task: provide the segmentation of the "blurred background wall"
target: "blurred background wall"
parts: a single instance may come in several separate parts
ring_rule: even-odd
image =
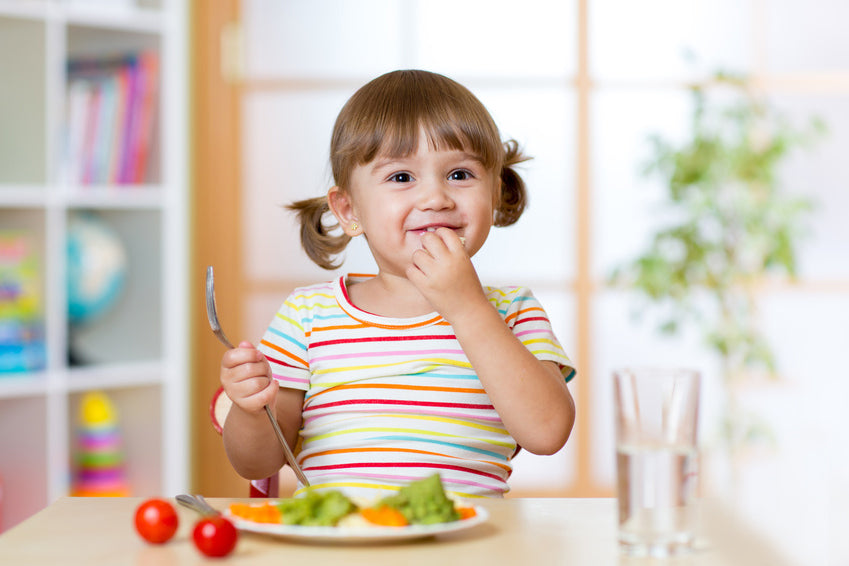
[[[705,380],[704,440],[709,447],[716,442],[717,412],[723,389],[720,361],[692,326],[673,338],[657,333],[653,310],[633,316],[641,297],[627,287],[608,285],[610,271],[641,253],[663,221],[664,188],[660,179],[643,176],[651,133],[682,142],[691,135],[691,84],[708,82],[718,70],[744,74],[754,90],[798,125],[817,115],[827,124],[828,134],[810,150],[794,152],[780,167],[779,184],[787,193],[810,197],[816,204],[808,223],[810,233],[798,242],[798,277],[794,282],[766,280],[756,288],[758,324],[776,355],[778,379],[745,384],[740,399],[766,421],[772,438],[739,456],[733,482],[719,481],[718,490],[735,496],[743,513],[757,518],[778,544],[812,564],[843,545],[837,525],[846,525],[849,467],[845,434],[849,393],[845,358],[849,345],[849,176],[845,156],[849,141],[849,40],[842,23],[849,20],[849,5],[839,0],[530,0],[520,3],[497,0],[312,0],[242,0],[238,2],[194,3],[193,101],[195,277],[210,263],[217,268],[220,313],[232,339],[257,341],[285,295],[296,286],[330,278],[302,254],[294,220],[281,206],[295,199],[323,194],[332,183],[327,162],[330,130],[341,105],[362,83],[396,68],[422,68],[446,74],[470,88],[490,109],[505,138],[516,138],[533,158],[523,170],[532,197],[526,214],[515,227],[495,230],[475,261],[482,281],[530,285],[549,312],[557,334],[579,369],[572,388],[578,406],[578,424],[566,448],[552,457],[518,456],[512,481],[514,496],[610,496],[615,493],[610,372],[621,365],[685,365],[701,369]],[[208,470],[227,468],[219,444],[202,413],[196,417],[196,485],[206,494],[247,488],[236,479],[214,479]],[[197,367],[195,375],[197,414],[216,387],[219,355],[199,310],[194,318]],[[365,246],[350,248],[342,272],[374,269]],[[543,243],[546,254],[524,255],[525,242]]]

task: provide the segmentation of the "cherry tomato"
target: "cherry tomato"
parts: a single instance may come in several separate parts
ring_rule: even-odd
[[[204,554],[211,557],[222,557],[227,555],[235,548],[238,538],[238,532],[231,522],[227,519],[219,516],[202,518],[195,526],[193,532],[193,539],[196,547]]]
[[[157,544],[161,544],[172,538],[178,527],[178,516],[175,509],[167,500],[153,498],[145,501],[137,508],[135,515],[135,527],[140,536],[149,542]]]

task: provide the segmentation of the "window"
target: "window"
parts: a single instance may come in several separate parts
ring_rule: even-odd
[[[761,314],[787,383],[846,396],[846,386],[833,384],[833,368],[846,366],[841,357],[849,341],[849,224],[843,220],[849,205],[849,174],[842,159],[849,142],[849,41],[838,22],[848,21],[849,8],[836,0],[791,1],[677,0],[533,0],[518,4],[501,0],[405,0],[317,1],[242,0],[245,70],[243,84],[243,236],[246,335],[259,337],[282,297],[293,286],[329,278],[301,252],[294,220],[279,206],[298,198],[321,195],[331,183],[327,155],[332,122],[347,97],[371,78],[395,68],[424,68],[451,76],[474,91],[490,109],[504,136],[516,138],[534,158],[524,169],[531,196],[529,211],[515,227],[496,229],[476,261],[482,280],[525,284],[532,288],[549,311],[560,339],[580,370],[572,386],[580,420],[562,453],[549,457],[519,456],[512,482],[515,495],[614,495],[610,375],[615,366],[645,363],[682,364],[701,368],[713,398],[718,398],[718,366],[691,332],[673,341],[658,338],[650,321],[632,319],[634,296],[604,284],[610,269],[641,250],[657,222],[656,207],[662,195],[657,181],[640,176],[650,132],[678,138],[687,134],[689,106],[688,84],[722,69],[746,73],[792,116],[822,115],[832,132],[814,153],[797,156],[785,173],[787,185],[811,195],[819,202],[811,236],[801,248],[801,282],[792,286],[764,287]],[[344,271],[368,271],[372,264],[364,247],[350,250]],[[798,400],[773,392],[766,416],[773,418]],[[546,256],[527,257],[520,253],[524,239],[545,243]],[[800,431],[778,428],[792,446]],[[805,328],[820,329],[817,340]]]

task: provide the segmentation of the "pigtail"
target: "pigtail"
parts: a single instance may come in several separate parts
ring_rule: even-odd
[[[337,269],[343,263],[336,257],[342,253],[352,238],[344,233],[334,233],[339,229],[338,221],[331,224],[325,224],[325,218],[330,211],[326,196],[301,200],[291,203],[285,207],[295,212],[301,225],[300,233],[302,246],[309,258],[320,267],[329,270]]]
[[[524,210],[527,202],[527,195],[524,181],[516,170],[514,166],[528,160],[527,156],[523,155],[517,142],[511,139],[503,144],[505,152],[501,173],[501,192],[495,215],[494,225],[502,227],[511,225],[518,221]]]

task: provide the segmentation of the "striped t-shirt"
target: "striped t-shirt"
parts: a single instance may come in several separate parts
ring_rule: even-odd
[[[348,299],[345,277],[293,291],[277,313],[258,347],[271,363],[273,376],[282,386],[304,390],[303,421],[296,453],[299,462],[314,489],[338,489],[350,495],[374,499],[416,480],[439,473],[448,492],[461,497],[500,496],[508,490],[507,481],[518,445],[506,430],[449,325],[441,316],[435,313],[413,318],[398,319],[379,316],[358,309]],[[485,288],[486,296],[512,330],[537,358],[558,363],[567,381],[575,372],[551,329],[547,315],[528,289],[520,287]],[[347,277],[349,284],[362,276]]]

